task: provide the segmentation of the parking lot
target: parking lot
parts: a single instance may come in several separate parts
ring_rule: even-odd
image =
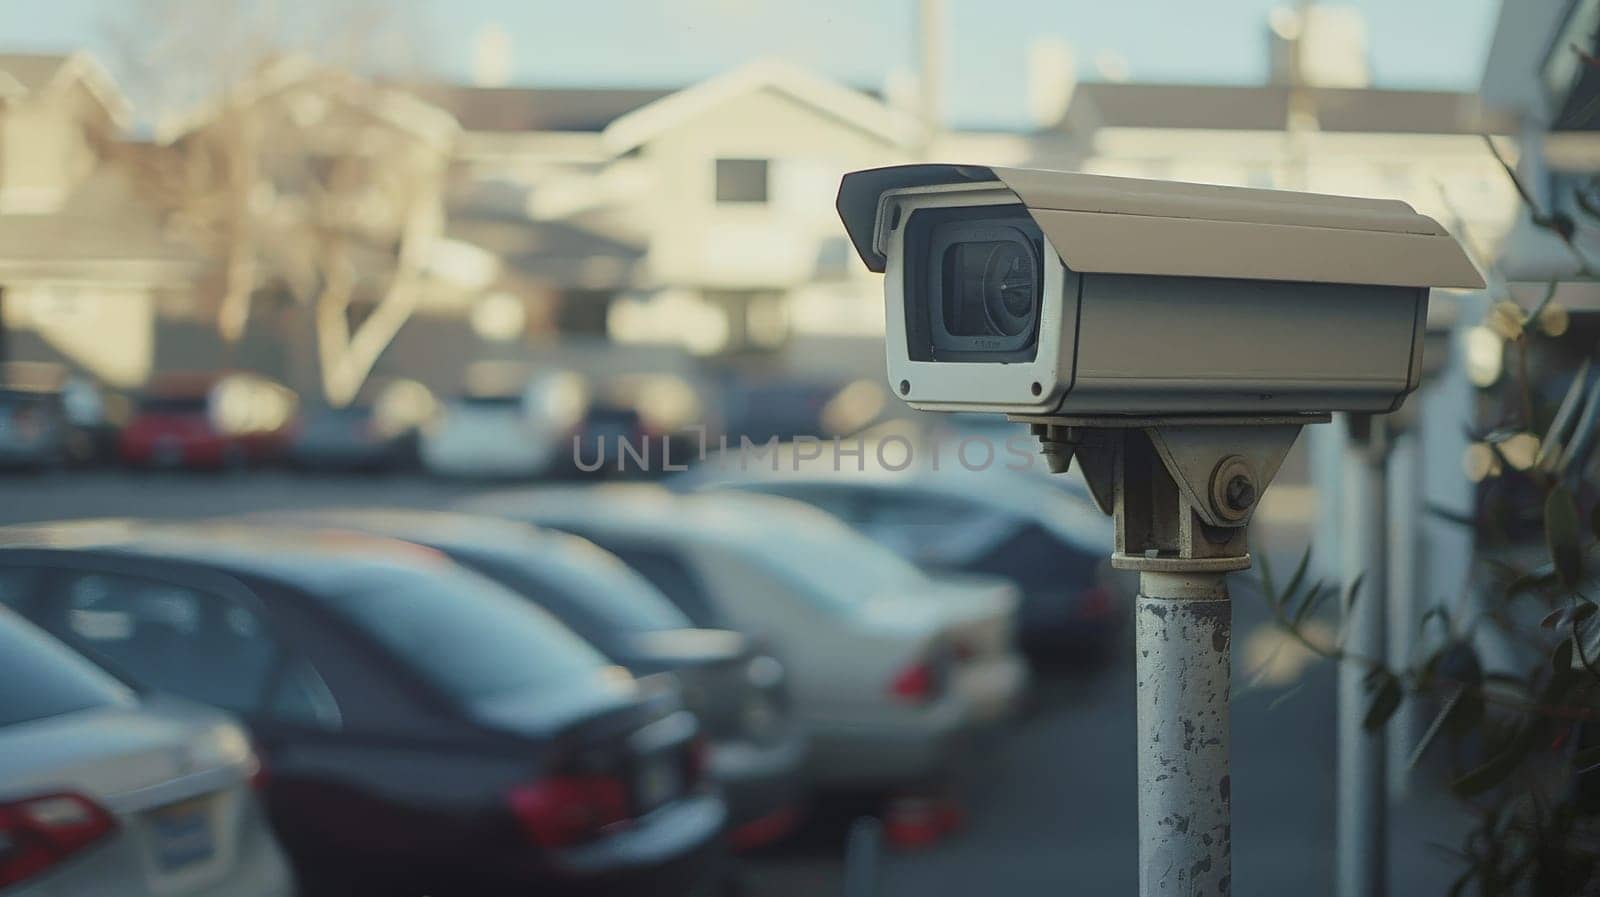
[[[886,851],[878,868],[881,895],[1131,893],[1136,885],[1134,686],[1131,650],[1118,650],[1110,666],[1051,675],[1036,683],[1029,711],[966,773],[961,793],[967,816],[961,832],[917,851]],[[1244,577],[1236,577],[1233,790],[1236,894],[1316,893],[1332,874],[1334,733],[1334,671],[1278,652],[1270,675],[1253,682],[1247,659],[1271,655],[1265,610]],[[276,472],[199,475],[80,471],[10,478],[1,483],[0,523],[16,523],[65,518],[128,515],[180,518],[256,510],[344,506],[438,507],[496,486],[410,477],[315,477]],[[833,802],[812,809],[811,819],[795,839],[743,860],[750,893],[761,895],[841,894],[845,835],[858,808]],[[1395,844],[1455,843],[1438,797],[1408,800],[1395,819]],[[1443,850],[1412,849],[1394,856],[1396,894],[1440,888],[1451,879],[1451,859]],[[1280,564],[1290,564],[1305,540],[1304,530],[1286,526],[1263,532]]]

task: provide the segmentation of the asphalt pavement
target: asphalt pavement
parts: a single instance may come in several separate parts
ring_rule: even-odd
[[[912,852],[887,852],[879,865],[878,897],[936,897],[984,893],[1016,897],[1137,893],[1133,662],[1131,645],[1106,667],[1040,681],[1031,711],[972,767],[961,788],[968,812],[963,830],[936,845]],[[1334,813],[1334,669],[1282,647],[1267,624],[1268,611],[1245,573],[1233,578],[1235,683],[1232,713],[1234,894],[1308,897],[1332,893]],[[273,471],[236,474],[134,474],[116,471],[66,471],[0,479],[0,524],[110,515],[179,518],[261,510],[330,506],[444,507],[462,496],[496,488],[494,484],[453,483],[416,476],[307,476]],[[1426,783],[1394,813],[1391,844],[1393,895],[1444,894],[1453,875],[1453,861],[1439,845],[1454,846],[1467,822],[1464,814],[1438,793],[1437,783]],[[753,897],[824,897],[842,893],[844,843],[850,809],[824,806],[798,843],[746,860],[746,882]],[[1266,551],[1280,571],[1290,569],[1309,536],[1302,525],[1292,523],[1256,533],[1256,552]]]

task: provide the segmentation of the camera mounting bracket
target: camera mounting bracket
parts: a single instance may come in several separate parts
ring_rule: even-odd
[[[1097,506],[1115,519],[1114,567],[1141,574],[1135,612],[1139,756],[1140,894],[1231,893],[1231,792],[1229,766],[1229,698],[1231,683],[1231,602],[1225,574],[1252,566],[1246,535],[1255,510],[1304,424],[1328,421],[1326,413],[1297,415],[1169,418],[1012,416],[1031,425],[1054,472],[1064,472],[1075,455]]]
[[[1304,423],[1326,422],[1328,414],[1256,417],[1172,418],[1074,418],[1015,416],[1011,419],[1030,423],[1054,472],[1064,472],[1075,455],[1098,508],[1116,518],[1116,566],[1127,569],[1173,568],[1172,561],[1207,560],[1213,570],[1222,558],[1234,558],[1240,570],[1250,565],[1244,535],[1261,497],[1281,465]]]

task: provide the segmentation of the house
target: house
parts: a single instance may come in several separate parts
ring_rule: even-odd
[[[193,250],[168,236],[159,212],[138,193],[135,174],[116,162],[112,149],[123,137],[128,115],[127,103],[105,71],[87,54],[66,55],[0,54],[0,349],[8,360],[61,361],[117,387],[134,387],[144,382],[154,367],[157,308],[183,294],[198,271]]]
[[[1515,205],[1515,192],[1483,141],[1483,134],[1510,134],[1514,125],[1468,93],[1299,84],[1225,85],[1129,83],[1086,83],[1077,85],[1053,134],[1063,142],[1036,162],[1047,167],[1071,167],[1093,173],[1403,199],[1454,230],[1482,260],[1505,232]]]
[[[463,126],[450,201],[451,233],[497,253],[532,312],[529,326],[553,335],[602,337],[626,345],[674,345],[693,354],[729,358],[755,356],[782,367],[795,361],[820,366],[879,357],[883,317],[877,280],[855,263],[832,209],[838,178],[852,168],[912,160],[921,134],[915,119],[870,93],[838,84],[780,62],[760,62],[678,89],[436,87],[423,93],[452,111]]]

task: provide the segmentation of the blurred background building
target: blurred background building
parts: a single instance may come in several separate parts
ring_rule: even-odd
[[[877,375],[882,322],[876,280],[853,263],[831,207],[842,171],[934,155],[988,164],[1026,164],[1111,174],[1403,198],[1462,234],[1482,258],[1511,223],[1513,194],[1478,135],[1511,132],[1513,120],[1486,112],[1473,94],[1372,87],[1363,17],[1346,7],[1276,10],[1263,26],[1271,76],[1259,85],[1129,83],[1114,59],[1099,66],[1100,80],[1078,80],[1071,50],[1058,39],[1042,38],[1029,51],[1029,101],[1036,128],[977,131],[928,126],[916,89],[865,90],[780,61],[759,61],[677,89],[527,88],[499,84],[512,52],[503,41],[482,41],[474,69],[485,84],[379,83],[293,59],[278,60],[160,136],[134,133],[128,102],[90,56],[1,56],[5,145],[0,227],[17,229],[0,260],[8,359],[58,359],[118,387],[137,388],[158,371],[235,364],[305,387],[311,329],[288,311],[331,260],[278,258],[236,246],[296,222],[344,230],[353,287],[344,308],[355,333],[377,307],[387,310],[342,377],[402,373],[442,392],[462,389],[473,361],[567,362],[567,356],[607,357],[613,347],[651,345],[712,369],[837,379]],[[350,198],[364,220],[311,207],[348,140],[403,146]],[[276,161],[254,170],[253,155],[322,155],[292,172]],[[178,186],[162,191],[128,189],[155,166]],[[277,121],[299,136],[274,148],[253,133]],[[395,276],[417,279],[413,295],[384,307]],[[942,66],[938,31],[920,50],[926,71]],[[214,184],[195,185],[199,153],[209,153]],[[352,385],[322,383],[330,401],[347,401]],[[395,248],[410,214],[410,246]],[[427,196],[385,194],[403,184]],[[77,240],[50,239],[70,226]]]

